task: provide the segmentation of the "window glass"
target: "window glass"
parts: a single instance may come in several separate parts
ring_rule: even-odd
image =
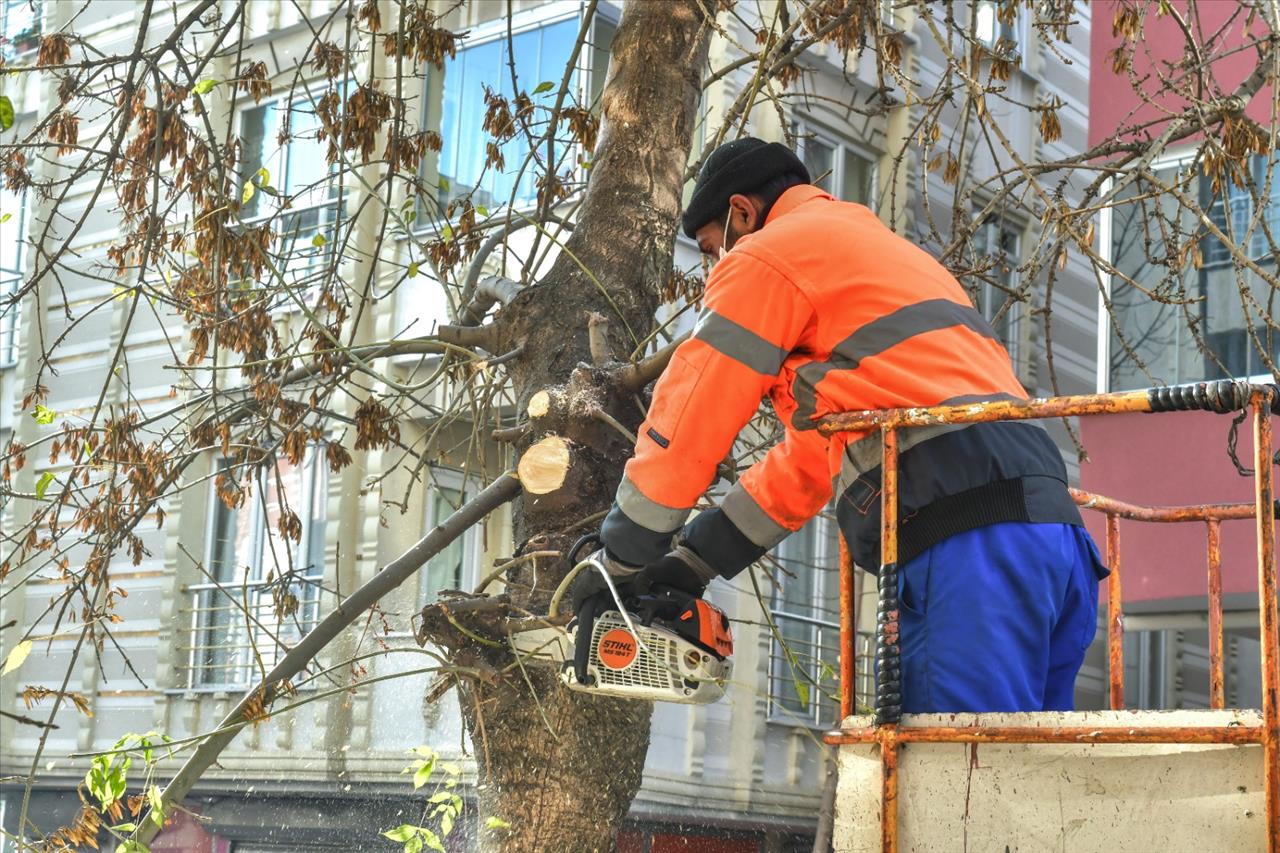
[[[978,307],[990,323],[1016,363],[1018,323],[1021,307],[1017,302],[1012,303],[1001,313],[1017,284],[1016,269],[1020,262],[1020,237],[1018,231],[998,217],[991,217],[978,228],[973,238],[974,264],[986,269],[978,284]]]
[[[20,289],[25,277],[26,234],[27,224],[26,207],[27,195],[13,192],[0,185],[0,226],[0,368],[14,366],[17,358],[18,335],[20,327],[18,317],[20,304],[13,296]]]
[[[1111,214],[1111,258],[1119,275],[1112,276],[1109,380],[1113,391],[1264,374],[1268,370],[1259,352],[1259,345],[1274,358],[1280,354],[1280,341],[1247,302],[1275,311],[1276,303],[1269,286],[1258,273],[1233,259],[1231,245],[1241,246],[1263,269],[1275,269],[1275,258],[1268,250],[1263,224],[1276,220],[1270,198],[1276,198],[1276,186],[1266,188],[1266,169],[1275,167],[1259,156],[1252,163],[1254,182],[1268,203],[1253,231],[1249,232],[1256,205],[1249,191],[1229,184],[1225,198],[1214,196],[1209,181],[1185,166],[1172,165],[1156,171],[1161,183],[1177,182],[1182,192],[1196,199],[1227,238],[1226,243],[1206,231],[1193,213],[1179,207],[1177,199],[1165,192],[1156,199],[1137,200],[1151,188],[1134,184],[1124,190]],[[1201,263],[1165,263],[1172,247],[1184,245],[1198,234]]]
[[[834,523],[820,516],[791,536],[776,550],[780,570],[775,577],[780,586],[774,593],[771,614],[777,633],[772,643],[770,697],[778,720],[824,726],[834,722],[838,706],[838,684],[839,630],[836,600],[838,581],[838,548]]]
[[[325,513],[327,501],[327,470],[323,464],[323,453],[313,447],[300,467],[281,460],[254,480],[240,507],[227,507],[212,488],[208,570],[209,576],[187,588],[192,597],[194,637],[190,680],[193,685],[238,685],[250,680],[259,664],[269,665],[313,626],[318,618],[320,584],[323,578]],[[283,533],[286,510],[295,514],[302,526],[297,541]]]
[[[434,601],[444,589],[460,589],[463,581],[464,561],[467,556],[467,543],[472,539],[468,533],[454,540],[427,563],[423,587],[424,602]],[[464,500],[463,493],[460,489],[436,483],[428,497],[428,510],[427,529],[433,529],[443,522],[460,507]]]
[[[519,133],[501,147],[505,162],[503,170],[486,169],[483,122],[486,109],[482,96],[484,86],[508,98],[514,95],[505,36],[462,47],[444,69],[440,133],[443,144],[437,165],[442,182],[440,200],[441,205],[473,191],[472,203],[494,209],[512,199],[520,207],[536,200],[533,169],[526,169],[517,186],[517,175],[528,153],[527,141]],[[515,33],[511,39],[512,55],[521,88],[530,94],[544,80],[559,86],[580,25],[574,18]],[[554,90],[533,98],[553,97]],[[532,122],[543,118],[535,113]]]

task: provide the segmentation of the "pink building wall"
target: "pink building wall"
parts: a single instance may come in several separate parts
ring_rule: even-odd
[[[1081,488],[1133,503],[1159,505],[1242,502],[1253,501],[1253,477],[1240,477],[1227,455],[1227,436],[1232,416],[1198,412],[1188,413],[1111,415],[1081,419],[1081,435],[1091,460],[1081,465]],[[1207,595],[1207,537],[1204,523],[1159,524],[1120,520],[1122,594],[1125,602]],[[1252,520],[1225,522],[1221,527],[1223,588],[1226,594],[1257,591],[1256,536]],[[1240,426],[1237,452],[1243,464],[1252,468],[1253,445],[1249,420]],[[1104,516],[1085,510],[1085,520],[1101,551],[1105,548]],[[1273,429],[1280,433],[1280,420],[1273,418]]]
[[[1202,412],[1161,415],[1120,415],[1081,419],[1081,436],[1091,460],[1081,465],[1081,488],[1134,503],[1164,505],[1253,501],[1253,480],[1238,475],[1225,453],[1230,417]],[[1096,0],[1092,5],[1089,144],[1093,146],[1113,136],[1119,126],[1162,117],[1185,107],[1185,103],[1166,95],[1158,98],[1155,72],[1181,62],[1186,41],[1174,17],[1157,15],[1154,1],[1147,6],[1143,40],[1134,57],[1135,74],[1153,77],[1141,87],[1155,105],[1148,104],[1134,91],[1127,76],[1113,74],[1110,53],[1121,43],[1111,27],[1120,4],[1116,0]],[[1206,595],[1207,541],[1203,523],[1160,525],[1120,521],[1123,598],[1128,602]],[[1252,521],[1225,522],[1222,529],[1223,580],[1225,594],[1257,591],[1256,536]],[[1190,17],[1186,0],[1172,1],[1201,41],[1215,33],[1227,44],[1244,42],[1243,17],[1225,26],[1239,5],[1231,0],[1196,3],[1196,17]],[[1255,69],[1256,53],[1243,50],[1213,63],[1214,80],[1229,92]],[[1247,104],[1247,114],[1265,125],[1270,125],[1273,89],[1266,87]],[[1246,465],[1252,466],[1252,436],[1247,422],[1240,429],[1239,455]],[[1104,520],[1098,513],[1086,512],[1086,521],[1101,550],[1104,546]],[[1255,36],[1264,30],[1260,18],[1250,25]],[[1153,136],[1163,128],[1158,122],[1152,129]],[[1178,147],[1195,144],[1194,137]]]
[[[1139,121],[1159,119],[1169,111],[1177,112],[1186,106],[1185,102],[1167,95],[1155,97],[1161,85],[1153,72],[1181,63],[1187,39],[1173,16],[1157,16],[1155,0],[1147,5],[1143,42],[1134,55],[1134,69],[1138,77],[1152,76],[1140,88],[1154,104],[1147,103],[1135,93],[1127,76],[1113,74],[1110,54],[1122,40],[1113,34],[1112,24],[1120,4],[1115,0],[1096,0],[1091,4],[1090,99],[1089,146],[1093,146],[1110,137],[1118,127]],[[1238,15],[1229,27],[1223,28],[1239,6],[1234,0],[1213,0],[1196,3],[1196,17],[1189,16],[1186,0],[1172,0],[1172,4],[1185,18],[1200,43],[1214,35],[1227,44],[1244,43],[1244,15]],[[1230,92],[1256,68],[1256,52],[1240,51],[1214,61],[1211,72],[1223,91]],[[1272,89],[1264,86],[1247,105],[1246,113],[1264,125],[1270,125]],[[1266,29],[1263,21],[1257,17],[1250,26],[1253,38]],[[1157,123],[1152,135],[1158,134],[1163,127]]]

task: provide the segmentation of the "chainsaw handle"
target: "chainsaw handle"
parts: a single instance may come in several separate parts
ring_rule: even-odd
[[[588,672],[588,665],[594,631],[594,625],[601,603],[599,596],[593,596],[582,603],[581,610],[576,614],[577,624],[575,632],[574,661],[573,661],[575,676],[579,684],[589,685]]]
[[[576,565],[579,561],[579,554],[585,546],[593,544],[599,548],[603,548],[603,540],[598,532],[593,532],[585,535],[578,539],[570,549],[567,554],[567,560],[570,565]]]

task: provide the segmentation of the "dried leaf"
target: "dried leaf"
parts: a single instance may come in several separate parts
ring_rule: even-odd
[[[0,676],[5,675],[17,670],[25,661],[28,657],[33,647],[33,642],[30,640],[24,640],[12,648],[7,656],[2,670],[0,670]]]

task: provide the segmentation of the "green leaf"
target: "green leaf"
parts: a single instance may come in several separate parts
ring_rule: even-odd
[[[457,764],[450,762],[444,762],[440,764],[441,768],[447,775],[456,777],[461,775],[461,769]]]
[[[129,822],[131,823],[124,823],[111,827],[112,830],[120,832],[133,832],[137,829],[136,824]]]
[[[207,95],[220,81],[211,78],[207,78],[198,82],[193,88],[193,92],[200,95]]]
[[[486,207],[482,206],[476,206],[475,209],[478,214],[482,217],[488,217],[489,213]]]
[[[15,111],[12,102],[9,97],[0,95],[0,131],[7,130],[14,124],[15,118]]]
[[[245,182],[243,189],[241,201],[242,205],[247,205],[254,195],[256,189],[252,180]]]
[[[46,407],[42,404],[38,404],[32,416],[37,423],[43,425],[51,425],[57,416],[57,412]]]
[[[430,778],[434,769],[435,761],[434,757],[424,762],[415,770],[413,779],[414,789],[418,791]]]
[[[152,784],[147,791],[147,799],[150,810],[150,817],[157,826],[163,827],[166,816],[166,812],[161,789],[156,785]]]
[[[435,804],[443,803],[451,799],[451,793],[447,791],[438,791],[429,798],[428,803]]]
[[[408,278],[414,278],[418,274],[419,268],[419,264],[416,262],[411,262],[408,267],[407,274]]]
[[[393,841],[404,842],[417,835],[417,827],[408,824],[404,824],[396,828],[388,831],[384,831],[382,835]]]
[[[415,835],[405,843],[404,849],[404,853],[420,853],[423,846],[423,841],[422,837],[418,835]]]
[[[450,190],[450,183],[446,177],[440,177],[438,183],[439,187],[443,192],[448,193]]]
[[[550,81],[544,81],[535,88],[532,94],[536,95],[551,91],[556,85]]]
[[[440,836],[447,837],[452,831],[454,824],[454,815],[452,811],[448,811],[441,817],[440,826]]]
[[[6,222],[12,218],[12,213],[5,213],[2,215],[0,215],[0,224]]]
[[[794,683],[797,696],[801,704],[807,706],[809,703],[809,688],[808,684],[798,680],[797,679]]]
[[[267,187],[270,183],[270,171],[265,167],[261,167],[255,174],[256,181],[260,186]]]
[[[50,471],[45,471],[37,482],[35,487],[36,499],[43,500],[49,485],[55,480],[54,476]]]
[[[453,230],[447,222],[442,224],[441,232],[443,240],[447,242],[453,239]]]
[[[311,245],[318,248],[327,244],[328,240],[322,233],[316,233],[311,240]]]
[[[485,822],[486,829],[511,829],[511,824],[500,817],[494,816],[489,816]]]
[[[4,665],[2,670],[0,670],[0,675],[5,675],[18,669],[25,661],[31,652],[33,645],[32,640],[24,640],[12,648],[6,657]]]
[[[416,220],[417,216],[416,211],[410,210],[405,215],[406,223],[411,225]]]
[[[441,840],[434,832],[425,828],[419,828],[426,846],[427,847],[439,853],[448,853]]]
[[[142,843],[135,840],[130,839],[121,843],[116,849],[115,853],[150,853],[150,848]]]

